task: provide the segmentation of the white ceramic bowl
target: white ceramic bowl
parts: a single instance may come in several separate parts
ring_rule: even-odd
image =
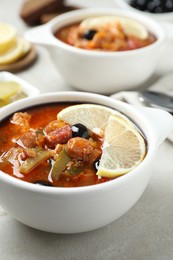
[[[111,98],[95,94],[74,92],[61,92],[57,93],[45,94],[17,102],[17,108],[14,103],[0,110],[0,119],[5,118],[16,111],[19,111],[29,106],[54,102],[64,102],[76,101],[100,104],[117,109],[131,118],[140,128],[143,132],[147,140],[148,146],[147,154],[144,160],[137,168],[125,175],[109,182],[91,186],[72,188],[57,188],[34,185],[14,178],[0,171],[0,205],[13,217],[19,221],[29,226],[45,231],[60,233],[75,233],[93,230],[104,226],[114,221],[127,212],[137,201],[145,189],[151,176],[152,171],[153,161],[159,146],[173,129],[173,117],[168,113],[159,109],[147,108],[138,108],[116,100]]]
[[[163,30],[156,22],[145,16],[133,12],[111,9],[86,9],[70,12],[57,17],[45,25],[37,27],[28,31],[25,35],[28,40],[32,42],[44,45],[48,50],[56,67],[64,79],[72,86],[80,90],[108,94],[119,91],[131,89],[140,86],[140,84],[145,82],[154,73],[159,57],[160,51],[164,41],[165,37]],[[89,51],[83,50],[66,44],[54,37],[54,32],[58,29],[70,24],[80,21],[90,16],[98,16],[101,15],[119,15],[133,19],[144,25],[147,29],[157,37],[157,41],[149,46],[147,47],[131,51],[113,52]]]
[[[129,3],[130,3],[130,0],[114,0],[114,1],[116,5],[116,7],[121,8],[119,9],[127,10],[139,13],[139,14],[146,15],[152,18],[153,19],[160,21],[167,21],[172,22],[173,20],[173,12],[163,13],[162,14],[158,13],[152,13],[141,11],[137,9],[132,7]]]
[[[11,73],[4,71],[2,72],[0,72],[0,81],[4,82],[13,81],[19,83],[21,87],[22,92],[23,92],[29,97],[30,97],[38,95],[40,91],[34,86],[30,84],[24,80],[17,76]]]

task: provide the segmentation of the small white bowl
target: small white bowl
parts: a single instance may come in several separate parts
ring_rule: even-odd
[[[40,91],[34,86],[28,83],[22,79],[15,75],[11,73],[4,71],[5,72],[0,72],[0,81],[4,82],[13,81],[19,83],[21,87],[22,92],[26,94],[27,97],[30,97],[38,95]]]
[[[23,110],[28,107],[43,104],[48,104],[52,102],[80,102],[101,104],[107,106],[117,109],[132,119],[139,127],[145,135],[147,142],[147,153],[145,158],[139,166],[127,174],[111,181],[104,183],[91,186],[72,188],[59,188],[40,186],[25,182],[12,177],[0,171],[0,205],[13,217],[19,221],[27,225],[40,230],[58,233],[76,233],[88,231],[102,227],[114,221],[127,212],[137,201],[145,190],[151,176],[152,172],[153,161],[156,155],[159,146],[173,129],[173,117],[168,113],[159,109],[147,108],[138,108],[105,96],[88,93],[70,92],[61,92],[57,93],[44,94],[37,97],[28,98],[9,105],[0,110],[0,118],[2,120],[17,111]]]
[[[129,5],[130,1],[131,0],[114,0],[114,1],[116,5],[116,7],[121,8],[119,9],[127,10],[139,13],[139,14],[146,15],[156,20],[161,21],[167,21],[172,22],[173,20],[173,12],[164,13],[160,14],[162,13],[151,13],[143,11],[141,11]]]
[[[32,42],[44,45],[48,50],[56,67],[64,79],[72,86],[80,90],[108,94],[120,91],[136,88],[146,81],[152,75],[156,68],[159,58],[160,51],[165,39],[165,35],[160,25],[148,17],[134,12],[112,9],[99,9],[95,8],[93,9],[82,9],[64,14],[57,17],[45,25],[37,27],[28,31],[25,35],[28,40]],[[152,33],[156,36],[157,41],[149,46],[140,49],[128,51],[116,52],[95,51],[83,50],[66,44],[55,38],[54,34],[56,30],[73,23],[78,22],[90,16],[100,16],[102,15],[116,15],[126,17],[133,19],[142,24]]]

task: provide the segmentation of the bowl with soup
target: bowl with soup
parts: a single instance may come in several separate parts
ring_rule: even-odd
[[[139,87],[143,83],[151,77],[155,70],[164,41],[165,37],[164,33],[159,24],[147,17],[132,12],[113,9],[96,9],[86,9],[74,11],[57,17],[47,24],[42,26],[37,27],[26,32],[27,39],[31,41],[45,46],[48,50],[57,69],[64,79],[73,87],[80,90],[108,94],[118,91],[125,90]]]
[[[31,227],[48,232],[63,233],[78,233],[93,230],[104,226],[116,220],[128,211],[137,201],[144,191],[152,174],[153,161],[156,155],[159,146],[173,129],[173,120],[170,114],[159,109],[147,108],[138,108],[102,95],[82,92],[62,92],[58,93],[43,94],[37,97],[31,97],[11,104],[1,109],[0,114],[1,119],[0,132],[0,205],[15,219]]]

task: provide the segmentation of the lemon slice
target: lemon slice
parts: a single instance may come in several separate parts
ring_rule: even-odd
[[[2,53],[6,51],[14,45],[15,45],[17,33],[16,29],[12,26],[8,24],[4,23],[0,23],[0,53]]]
[[[16,44],[11,48],[5,52],[0,54],[0,65],[9,64],[14,62],[19,59],[23,56],[28,52],[30,48],[30,44],[23,38],[19,37],[17,37]]]
[[[68,107],[59,112],[57,116],[59,120],[62,120],[66,122],[71,125],[78,123],[84,124],[87,128],[99,135],[104,137],[103,152],[100,161],[99,169],[97,173],[98,176],[113,178],[124,174],[130,171],[136,167],[142,161],[145,156],[146,152],[146,146],[145,141],[143,137],[138,131],[136,127],[130,119],[121,113],[117,111],[107,107],[99,105],[89,104],[82,104]]]
[[[29,42],[22,38],[23,44],[23,49],[21,55],[22,56],[29,52],[30,48],[31,48],[31,44]]]
[[[110,108],[104,106],[91,104],[80,104],[82,105],[78,105],[70,106],[66,108],[59,112],[57,116],[59,120],[62,120],[66,122],[71,125],[78,123],[84,124],[88,129],[97,134],[102,136],[104,133],[105,128],[108,122],[110,115],[116,115],[122,118],[130,123],[129,119],[119,112]]]
[[[146,28],[141,24],[134,20],[128,18],[115,16],[103,16],[99,17],[91,17],[86,19],[82,21],[79,28],[81,32],[85,31],[86,30],[94,29],[98,30],[102,30],[109,25],[118,24],[119,22],[122,26],[124,31],[127,35],[131,35],[136,37],[140,39],[147,39],[148,37],[148,32]]]
[[[21,87],[19,83],[13,81],[10,81],[6,82],[0,82],[0,100],[6,101],[6,100],[15,95],[21,91]]]
[[[144,26],[137,22],[136,21],[124,18],[122,18],[122,21],[120,21],[126,34],[129,35],[135,36],[136,37],[142,40],[143,40],[147,39],[149,35],[147,30]]]
[[[105,130],[103,150],[97,175],[104,177],[114,178],[115,177],[120,176],[132,170],[141,163],[145,156],[146,152],[146,145],[144,139],[141,134],[137,130],[137,129],[128,124],[128,122],[116,116],[110,116],[108,123]]]

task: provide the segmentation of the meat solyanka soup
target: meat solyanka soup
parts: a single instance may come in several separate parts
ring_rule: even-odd
[[[58,39],[72,46],[79,48],[88,50],[107,51],[123,51],[132,50],[148,46],[156,41],[155,36],[147,31],[147,29],[136,21],[124,17],[108,16],[103,16],[99,17],[91,17],[84,20],[79,23],[69,25],[58,30],[55,35]]]
[[[0,123],[0,170],[14,177],[27,182],[48,186],[65,187],[75,187],[91,185],[102,183],[110,180],[128,172],[131,169],[142,161],[146,152],[146,147],[144,138],[137,130],[129,119],[112,109],[97,105],[88,104],[78,105],[61,103],[63,104],[50,104],[30,108],[15,113]],[[115,127],[117,130],[116,136],[120,135],[128,144],[132,138],[132,143],[124,147],[129,157],[128,159],[124,153],[123,161],[119,162],[119,156],[117,157],[116,151],[119,153],[118,148],[116,149],[117,139],[120,145],[121,137],[110,139],[111,131],[115,132]],[[110,169],[106,164],[110,154],[114,155],[114,159]],[[135,157],[135,162],[131,159]],[[93,121],[88,117],[92,117]],[[94,123],[94,127],[90,126]],[[130,148],[131,156],[129,153]]]

